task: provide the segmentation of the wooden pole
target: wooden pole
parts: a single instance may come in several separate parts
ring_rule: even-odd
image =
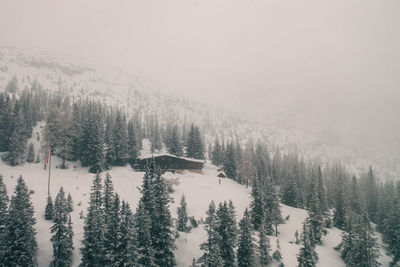
[[[50,195],[50,183],[51,167],[51,146],[50,144],[49,157],[49,169],[48,184],[48,195]]]

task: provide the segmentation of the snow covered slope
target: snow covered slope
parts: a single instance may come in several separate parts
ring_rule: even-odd
[[[188,214],[198,219],[205,219],[208,206],[213,199],[216,204],[225,200],[231,200],[236,208],[237,220],[241,218],[245,209],[250,203],[250,189],[229,179],[222,179],[220,185],[218,180],[216,167],[207,163],[203,174],[185,172],[181,174],[166,173],[164,177],[168,179],[179,179],[179,184],[174,187],[175,191],[172,195],[174,202],[170,207],[173,217],[177,219],[177,209],[181,196],[185,195],[188,206]],[[43,163],[27,163],[23,166],[11,167],[0,161],[0,172],[5,180],[9,196],[13,192],[19,174],[23,176],[28,187],[32,192],[31,196],[35,211],[37,238],[39,250],[38,256],[39,266],[48,266],[52,256],[52,249],[50,241],[50,230],[51,222],[44,220],[44,213],[47,195],[47,188],[48,170],[44,170]],[[61,185],[66,193],[71,193],[74,203],[74,209],[71,214],[74,234],[74,248],[73,266],[78,266],[80,262],[79,250],[83,236],[83,219],[80,214],[86,214],[93,174],[89,173],[87,168],[81,168],[77,162],[69,162],[70,168],[65,170],[55,168],[51,169],[51,186],[50,190],[53,200]],[[281,250],[285,266],[297,266],[297,260],[296,255],[299,249],[299,245],[294,244],[296,230],[301,232],[303,222],[307,216],[307,211],[281,204],[283,218],[290,217],[285,223],[279,226]],[[138,189],[142,183],[143,172],[136,172],[127,166],[125,167],[115,167],[109,172],[112,176],[115,190],[120,196],[122,200],[128,201],[134,212],[140,197]],[[189,233],[180,233],[180,237],[176,241],[177,249],[175,254],[178,266],[185,267],[189,266],[194,258],[199,258],[202,254],[199,245],[206,240],[206,233],[201,224]],[[331,228],[327,236],[323,237],[323,246],[317,246],[316,250],[320,258],[318,266],[325,267],[345,266],[339,255],[333,248],[338,245],[341,239],[341,231],[335,228]],[[381,247],[381,256],[380,261],[385,266],[389,266],[390,259]],[[276,237],[271,236],[270,241],[273,252],[276,248]],[[58,157],[52,157],[52,166],[56,166],[60,163]],[[34,128],[34,133],[40,130],[40,125]],[[30,141],[34,142],[33,137]]]

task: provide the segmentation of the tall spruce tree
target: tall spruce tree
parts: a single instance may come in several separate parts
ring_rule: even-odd
[[[111,168],[114,163],[116,159],[116,154],[114,142],[113,131],[113,127],[114,127],[113,123],[113,119],[111,113],[109,112],[106,118],[105,127],[105,133],[104,137],[105,147],[105,165],[106,169],[111,169]]]
[[[24,180],[21,175],[18,179],[16,188],[10,202],[8,219],[6,225],[6,233],[5,244],[7,248],[4,263],[5,266],[37,266],[37,251],[36,232],[34,228],[36,221],[34,217],[34,211],[29,192]]]
[[[223,168],[227,176],[228,177],[236,181],[237,179],[237,165],[235,155],[234,148],[232,143],[228,144],[227,143],[226,150],[224,156],[223,164]]]
[[[133,165],[135,162],[137,158],[139,153],[138,150],[138,138],[136,133],[135,126],[133,120],[129,120],[128,127],[127,146],[128,144],[127,155],[127,160],[129,164]]]
[[[184,194],[181,199],[180,206],[179,208],[178,206],[178,215],[177,226],[177,230],[180,231],[184,232],[188,231],[188,218],[187,209],[187,205]]]
[[[54,214],[54,206],[53,201],[50,195],[48,195],[47,200],[46,206],[45,209],[45,219],[48,220],[53,220]]]
[[[310,196],[308,206],[308,216],[306,220],[306,222],[310,230],[313,234],[312,238],[310,238],[311,245],[315,245],[316,243],[320,244],[321,242],[321,238],[323,234],[326,234],[326,230],[324,227],[324,220],[323,211],[320,206],[320,202],[319,195],[317,191],[317,190],[316,186],[312,187],[312,192],[310,192]]]
[[[149,212],[145,207],[144,201],[142,196],[142,198],[139,202],[136,212],[134,216],[134,231],[135,235],[134,239],[137,245],[137,265],[141,267],[155,267],[159,266],[155,262],[155,251],[152,244],[151,231],[151,218]]]
[[[3,180],[3,177],[0,173],[0,240],[4,240],[0,244],[0,262],[4,262],[5,260],[5,256],[7,248],[6,246],[6,242],[4,242],[6,237],[6,226],[8,218],[8,210],[9,198],[8,198],[6,186]]]
[[[28,148],[27,158],[27,162],[34,162],[35,158],[35,156],[34,145],[31,143],[29,143]]]
[[[223,164],[223,153],[222,148],[219,142],[218,138],[216,138],[214,144],[214,146],[212,151],[212,155],[211,160],[212,158],[212,163],[217,166],[219,166]]]
[[[235,261],[235,249],[237,241],[237,234],[238,232],[234,206],[230,200],[229,206],[225,200],[224,203],[220,203],[218,209],[216,213],[218,221],[217,231],[219,235],[220,239],[219,245],[220,251],[221,256],[224,262],[224,266],[228,267],[229,266],[233,266]]]
[[[104,218],[108,217],[107,222],[104,226],[105,226],[104,236],[105,262],[105,266],[117,266],[120,249],[120,235],[121,219],[120,204],[120,200],[118,194],[114,195],[111,209],[107,215],[107,211]]]
[[[259,262],[263,267],[268,265],[268,264],[272,262],[272,258],[270,255],[270,242],[264,227],[264,222],[262,222],[260,226],[259,233],[258,252]]]
[[[146,167],[146,172],[143,179],[143,184],[140,190],[142,196],[141,198],[142,208],[146,210],[150,218],[150,226],[151,246],[154,253],[154,264],[161,266],[173,266],[175,263],[174,253],[173,252],[175,248],[174,243],[173,228],[173,221],[169,209],[169,205],[171,201],[165,182],[161,174],[161,169],[156,164],[154,160],[150,160]]]
[[[261,222],[262,222],[265,217],[265,204],[263,200],[263,195],[262,186],[261,182],[258,177],[253,180],[253,185],[252,189],[251,194],[252,199],[250,204],[251,214],[251,219],[253,226],[255,230],[259,230]]]
[[[127,149],[128,145],[127,138],[127,133],[126,120],[125,116],[123,116],[121,111],[117,111],[115,122],[113,129],[113,135],[114,141],[115,155],[116,155],[114,164],[118,166],[125,166],[127,162]]]
[[[178,131],[178,127],[176,124],[171,130],[169,134],[167,145],[169,153],[174,155],[177,156],[181,156],[183,155],[183,151],[179,133]]]
[[[311,267],[316,266],[316,264],[318,260],[318,256],[316,252],[314,250],[311,239],[313,235],[312,234],[311,229],[309,229],[306,223],[303,223],[303,231],[301,237],[301,242],[302,246],[299,253],[297,257],[298,261],[298,267]]]
[[[151,232],[152,236],[152,243],[155,253],[155,263],[161,266],[169,267],[175,265],[174,251],[176,247],[174,245],[173,220],[169,208],[169,206],[172,200],[169,195],[165,181],[161,174],[161,169],[153,164],[154,169],[152,170],[155,174],[154,185],[153,190],[154,188],[155,207],[154,212],[151,216],[152,224]]]
[[[187,146],[186,151],[186,155],[189,157],[197,159],[203,159],[204,157],[204,149],[202,140],[198,126],[195,126],[192,124],[188,134],[186,144]]]
[[[366,189],[365,187],[366,193],[366,204],[368,215],[372,222],[376,223],[376,218],[378,209],[378,205],[377,186],[376,179],[371,166],[370,165],[369,171],[367,175],[366,182]]]
[[[85,119],[83,126],[83,132],[81,145],[81,160],[82,166],[89,166],[89,172],[94,173],[101,172],[104,168],[105,151],[104,138],[104,128],[102,120],[100,113],[96,109],[98,108],[92,104],[84,117]]]
[[[71,265],[72,261],[73,249],[73,234],[70,228],[71,224],[68,208],[68,204],[62,186],[57,195],[55,200],[54,211],[54,223],[51,229],[52,237],[50,238],[53,248],[53,256],[51,266],[67,267]]]
[[[204,243],[200,244],[200,249],[204,251],[203,255],[201,257],[198,261],[204,266],[209,267],[220,267],[224,266],[224,261],[221,255],[220,246],[220,242],[221,238],[217,230],[219,225],[218,216],[217,218],[215,204],[212,200],[206,213],[207,213],[207,217],[205,223],[204,229],[206,230],[207,234],[207,239]]]
[[[394,265],[400,263],[400,198],[396,197],[393,201],[389,209],[388,216],[384,219],[383,230],[384,241],[388,244],[389,249],[392,253],[394,257],[392,264]]]
[[[349,224],[347,228],[347,232],[343,236],[341,244],[337,248],[341,250],[342,256],[347,266],[360,266],[375,267],[380,266],[377,260],[379,256],[379,250],[377,240],[374,236],[374,232],[369,220],[368,216],[365,211],[361,216],[356,213],[349,213]]]
[[[345,228],[346,218],[345,219],[346,211],[345,198],[344,187],[344,185],[345,187],[343,174],[339,173],[338,176],[338,181],[337,188],[336,197],[334,205],[335,210],[334,211],[333,221],[335,226],[338,228],[343,230]]]
[[[100,173],[94,177],[91,189],[89,204],[86,216],[84,226],[84,238],[82,242],[83,246],[80,250],[82,255],[82,261],[80,266],[84,267],[91,266],[104,266],[104,211],[102,207],[103,199],[101,179]]]
[[[137,259],[138,261],[137,244],[135,239],[134,224],[134,220],[132,212],[128,203],[122,201],[121,210],[120,214],[121,218],[118,235],[118,240],[117,253],[115,257],[115,266],[137,266],[138,264]]]
[[[25,128],[25,121],[22,109],[17,107],[16,107],[14,112],[13,119],[13,125],[11,135],[9,139],[8,149],[8,153],[4,154],[4,159],[9,162],[10,166],[23,165],[25,158],[26,143]]]
[[[254,266],[254,253],[255,255],[254,241],[252,235],[252,231],[250,215],[247,208],[246,209],[242,219],[239,224],[240,228],[240,233],[237,253],[237,257],[238,267],[249,267]]]

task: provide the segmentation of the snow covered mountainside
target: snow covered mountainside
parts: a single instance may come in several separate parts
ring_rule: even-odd
[[[293,111],[269,117],[256,117],[227,110],[222,102],[218,107],[196,102],[171,94],[148,88],[136,77],[118,70],[104,67],[95,66],[83,61],[69,58],[52,57],[47,54],[4,47],[0,49],[0,88],[4,89],[13,76],[17,76],[20,89],[31,86],[36,79],[44,89],[55,92],[60,91],[68,94],[74,98],[89,98],[112,105],[116,104],[125,108],[127,112],[135,112],[140,110],[142,117],[157,115],[161,123],[171,121],[178,123],[197,123],[203,130],[207,145],[214,137],[222,137],[227,140],[237,138],[244,144],[250,139],[263,141],[271,147],[278,148],[284,153],[290,151],[296,151],[307,160],[312,160],[323,164],[328,161],[335,162],[344,162],[353,173],[358,174],[367,170],[368,166],[372,164],[379,177],[383,179],[397,179],[400,175],[400,150],[394,146],[391,151],[384,154],[372,153],[367,154],[320,138],[317,134],[298,126],[291,121],[295,116]]]
[[[202,174],[187,172],[179,174],[165,173],[164,177],[168,180],[177,178],[178,182],[174,187],[174,191],[171,195],[175,202],[170,207],[171,215],[177,219],[177,208],[182,195],[185,195],[188,206],[188,216],[193,216],[198,220],[205,219],[207,207],[212,200],[217,204],[225,200],[231,200],[236,209],[236,216],[237,220],[241,219],[245,208],[249,206],[251,189],[226,178],[219,183],[216,167],[207,163]],[[0,172],[5,180],[9,196],[11,195],[19,175],[23,176],[31,193],[31,198],[35,211],[37,237],[38,245],[38,260],[39,266],[48,266],[52,256],[52,248],[50,240],[50,232],[51,222],[45,220],[44,216],[47,193],[48,170],[44,170],[43,163],[27,163],[23,166],[11,167],[0,160]],[[89,173],[87,168],[81,168],[77,162],[69,162],[70,168],[66,169],[52,168],[50,191],[54,196],[61,186],[67,194],[71,193],[73,201],[73,210],[71,214],[73,224],[74,240],[74,247],[73,266],[78,266],[81,258],[78,248],[82,247],[84,217],[87,211],[90,189],[94,175]],[[295,244],[295,231],[300,232],[303,223],[307,216],[307,211],[281,204],[282,214],[286,221],[279,226],[279,239],[283,258],[282,262],[287,266],[297,266],[297,255],[299,251],[300,245]],[[143,172],[136,172],[128,165],[124,167],[115,167],[109,172],[112,177],[115,190],[120,195],[121,199],[127,201],[135,211],[140,195],[138,188],[142,185]],[[186,267],[192,263],[192,259],[202,255],[199,245],[206,240],[206,232],[202,223],[197,228],[193,228],[189,233],[181,233],[175,243],[177,247],[175,254],[177,266]],[[332,249],[340,243],[342,231],[333,227],[328,230],[328,234],[322,238],[322,245],[317,245],[316,250],[320,259],[317,266],[332,267],[345,266],[338,252]],[[380,256],[379,260],[383,266],[389,266],[390,258],[386,254],[380,241]],[[276,249],[276,236],[269,236],[272,250]],[[59,165],[60,159],[52,156],[53,167]],[[34,137],[29,140],[38,148],[39,143]],[[40,124],[34,128],[33,133],[40,132]],[[270,266],[278,266],[276,262]]]

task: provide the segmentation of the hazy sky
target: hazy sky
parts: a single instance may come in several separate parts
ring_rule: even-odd
[[[167,89],[214,103],[258,112],[273,111],[289,106],[315,114],[315,121],[323,117],[328,124],[339,121],[344,117],[365,126],[376,126],[378,136],[381,130],[393,134],[398,130],[400,110],[400,0],[294,0],[290,1],[274,0],[200,0],[196,1],[184,0],[143,0],[137,1],[61,0],[0,0],[0,43],[34,46],[56,52],[79,55],[120,66],[134,73],[156,88]]]

